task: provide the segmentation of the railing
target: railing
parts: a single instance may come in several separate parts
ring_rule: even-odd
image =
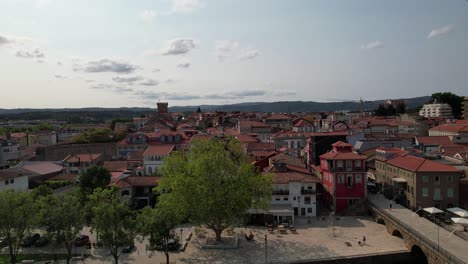
[[[289,195],[289,190],[274,190],[272,193],[272,195]]]
[[[397,223],[398,225],[403,227],[407,232],[411,233],[412,236],[420,241],[422,241],[430,247],[434,252],[438,252],[443,255],[446,256],[449,261],[449,263],[460,264],[464,264],[465,262],[460,259],[441,247],[436,243],[426,237],[421,235],[421,234],[405,223],[401,221],[389,213],[384,210],[380,210],[372,201],[368,200],[368,203],[376,210],[380,213],[384,215],[391,220]]]
[[[316,194],[317,192],[318,191],[314,190],[303,189],[302,191],[301,189],[301,194]]]

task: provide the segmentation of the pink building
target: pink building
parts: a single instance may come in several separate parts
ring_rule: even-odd
[[[332,144],[333,150],[320,156],[320,169],[322,177],[322,182],[324,189],[323,201],[325,206],[331,208],[337,212],[343,211],[351,205],[365,197],[366,193],[366,181],[365,164],[366,156],[360,155],[352,152],[352,145],[341,141]]]

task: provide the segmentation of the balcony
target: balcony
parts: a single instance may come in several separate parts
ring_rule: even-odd
[[[273,190],[272,195],[289,195],[289,190]]]
[[[302,189],[301,192],[302,195],[312,194],[316,194],[318,192],[315,190]]]

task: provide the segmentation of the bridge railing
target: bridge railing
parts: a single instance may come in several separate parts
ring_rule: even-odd
[[[428,238],[424,236],[423,236],[417,231],[404,222],[398,220],[397,218],[386,211],[385,210],[381,210],[377,205],[370,200],[368,200],[368,203],[376,210],[380,213],[384,215],[388,218],[396,222],[401,226],[406,229],[407,232],[411,233],[414,238],[425,243],[427,245],[435,252],[438,252],[446,257],[449,261],[449,263],[458,264],[464,264],[465,262],[446,250],[441,247],[439,245]]]

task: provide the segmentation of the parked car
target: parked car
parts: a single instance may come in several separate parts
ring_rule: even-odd
[[[90,242],[89,237],[90,236],[85,235],[81,235],[75,239],[75,246],[79,247],[84,246]]]
[[[35,233],[30,236],[26,237],[22,242],[21,246],[24,247],[30,247],[34,245],[36,241],[40,239],[40,234],[36,233]]]
[[[134,244],[130,244],[132,245],[125,246],[122,250],[122,253],[131,253],[135,248]]]
[[[40,247],[44,246],[48,244],[50,240],[47,236],[43,236],[39,238],[34,244],[35,247]]]

